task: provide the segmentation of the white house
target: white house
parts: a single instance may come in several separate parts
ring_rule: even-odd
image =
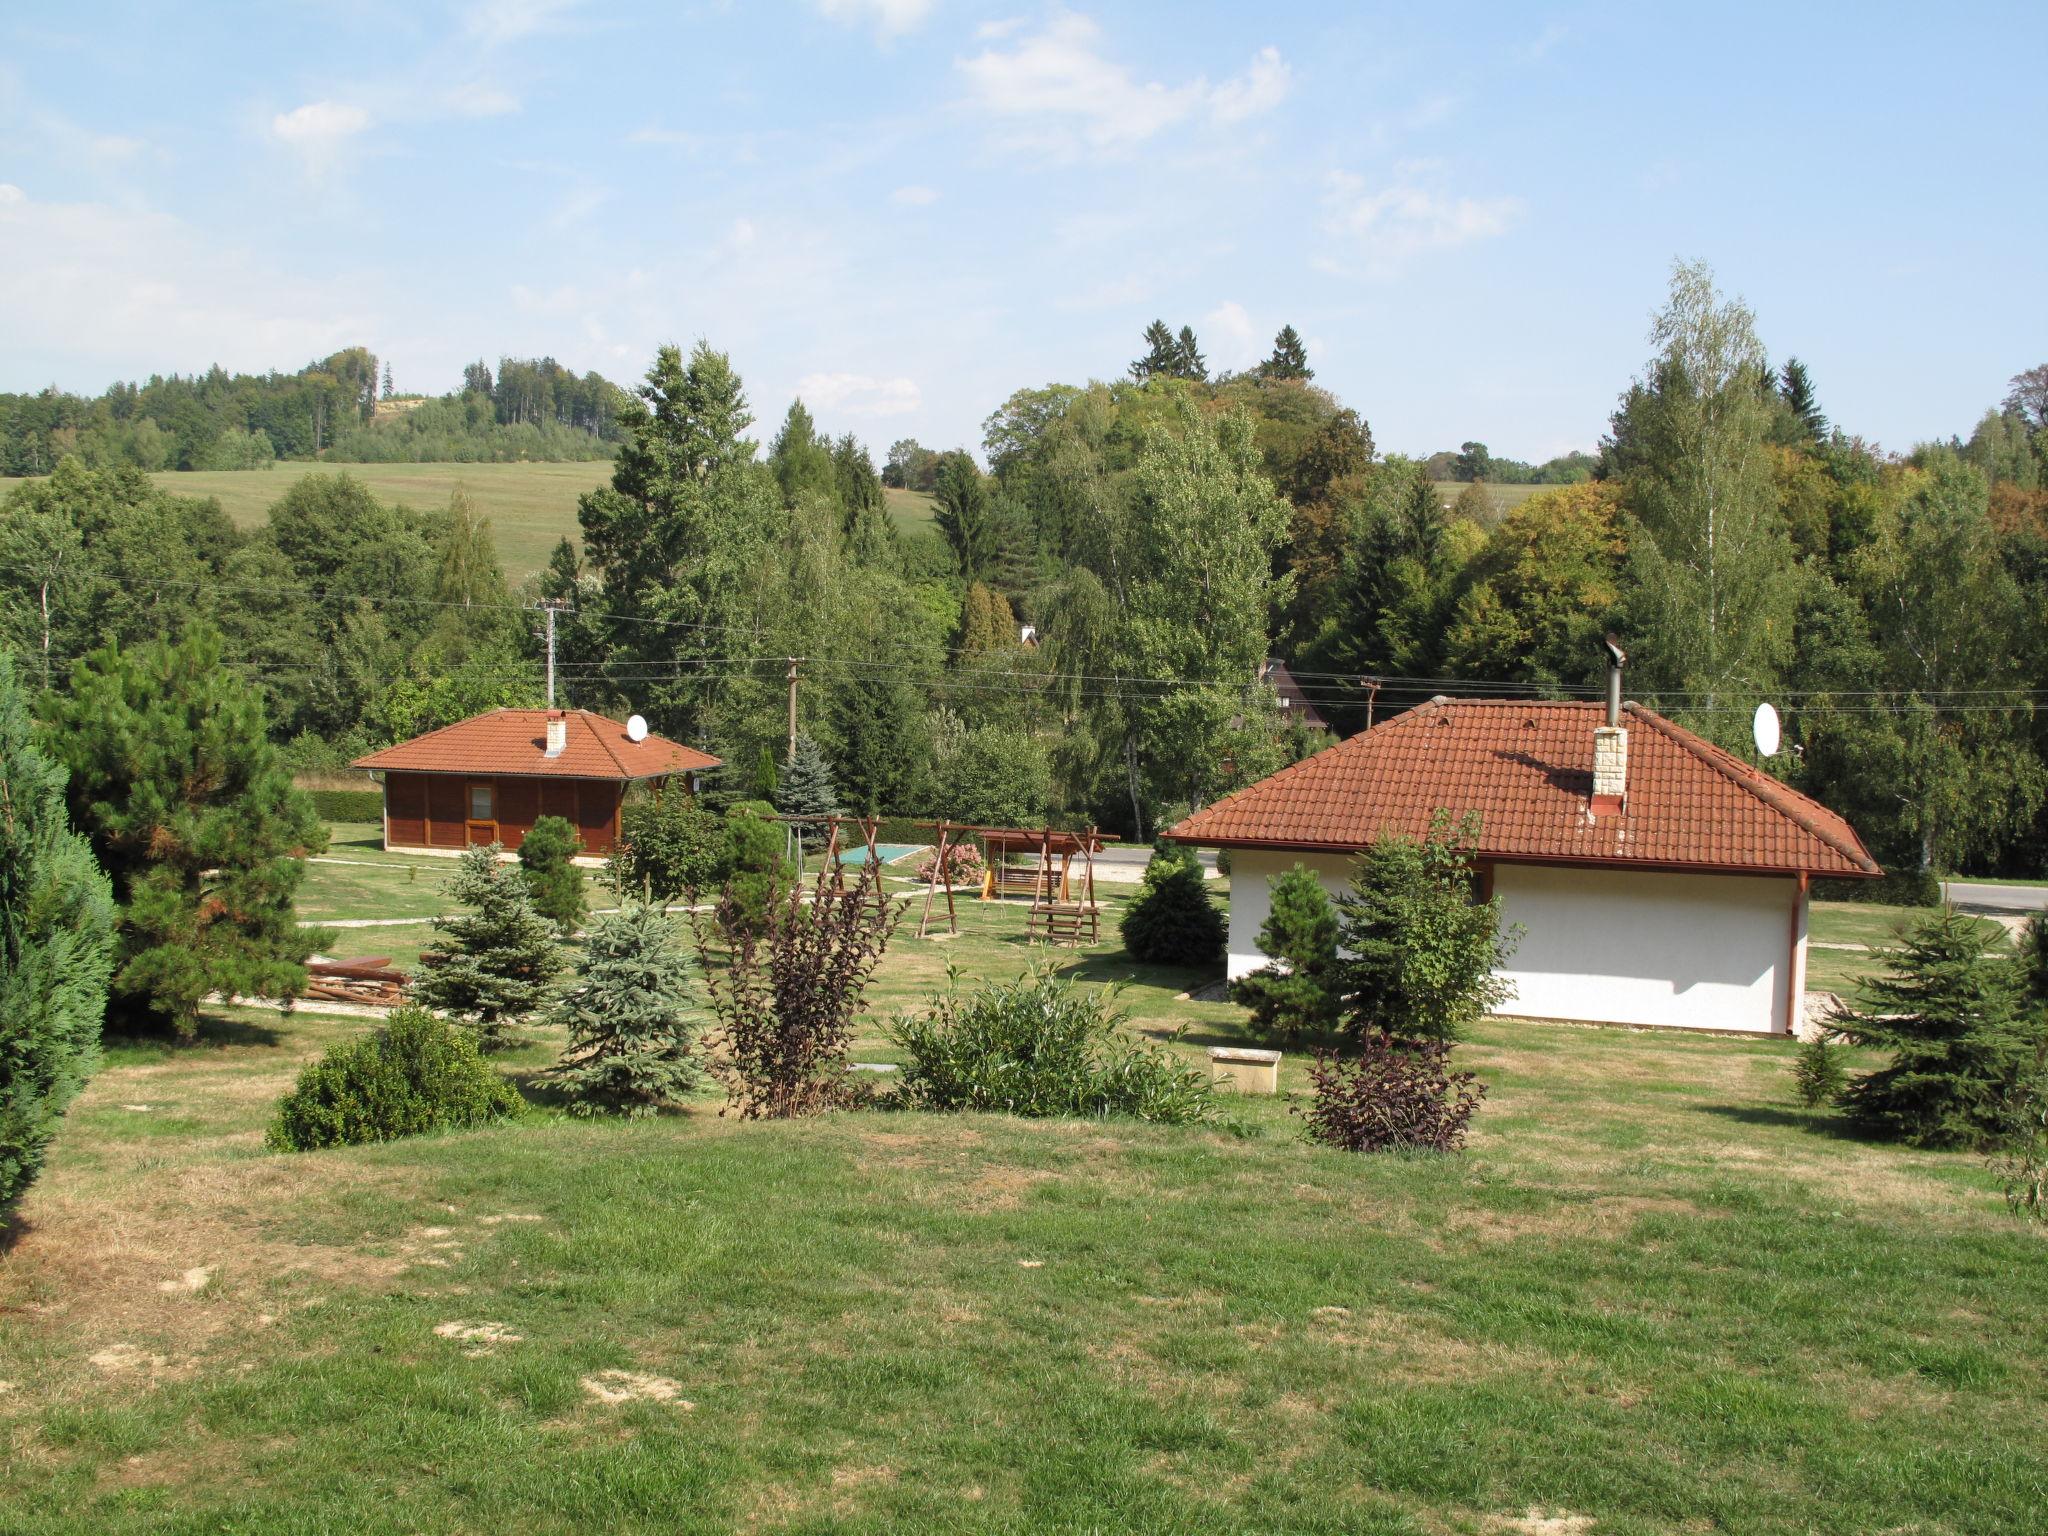
[[[1641,705],[1620,703],[1435,699],[1220,800],[1180,822],[1167,835],[1183,843],[1231,850],[1229,973],[1235,979],[1268,963],[1256,939],[1269,911],[1269,881],[1297,862],[1314,870],[1334,895],[1347,887],[1355,856],[1383,834],[1421,836],[1437,810],[1479,815],[1477,861],[1483,888],[1503,901],[1504,920],[1525,930],[1504,974],[1516,991],[1501,1013],[1530,1018],[1770,1033],[1795,1033],[1804,989],[1808,890],[1813,877],[1876,877],[1882,873],[1847,822],[1811,799]]]

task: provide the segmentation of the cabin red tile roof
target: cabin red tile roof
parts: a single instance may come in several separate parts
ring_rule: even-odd
[[[719,767],[720,760],[655,734],[634,743],[623,724],[584,709],[563,710],[567,726],[565,750],[555,758],[545,756],[547,709],[502,709],[490,711],[353,760],[353,767],[434,773],[551,777],[627,781]]]
[[[1882,874],[1847,821],[1815,801],[1641,705],[1625,704],[1621,723],[1628,728],[1627,795],[1619,813],[1591,814],[1593,731],[1604,722],[1604,704],[1438,699],[1274,774],[1185,818],[1166,835],[1197,845],[1354,851],[1385,833],[1420,837],[1437,809],[1480,815],[1479,854],[1504,860],[1558,861],[1856,877]]]

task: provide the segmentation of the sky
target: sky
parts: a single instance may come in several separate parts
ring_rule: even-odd
[[[1252,365],[1284,322],[1303,334],[1318,381],[1366,416],[1382,449],[1422,454],[1473,439],[1531,461],[1597,444],[1618,395],[1648,358],[1647,330],[1675,258],[1703,259],[1753,307],[1772,359],[1803,358],[1833,419],[1890,449],[1969,430],[2014,373],[2048,359],[2048,216],[2037,121],[2048,6],[1142,4],[855,0],[609,4],[591,0],[57,6],[30,2],[0,13],[0,389],[78,389],[164,372],[289,369],[358,343],[391,362],[400,391],[449,391],[469,359],[544,355],[633,384],[662,342],[704,339],[734,357],[766,437],[797,393],[830,432],[978,448],[982,422],[1014,389],[1120,375],[1153,317],[1195,327],[1213,368]]]

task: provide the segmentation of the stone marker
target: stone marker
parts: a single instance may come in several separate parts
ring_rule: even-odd
[[[1278,1068],[1282,1055],[1281,1051],[1250,1048],[1213,1047],[1209,1050],[1211,1084],[1239,1092],[1255,1094],[1277,1094]]]

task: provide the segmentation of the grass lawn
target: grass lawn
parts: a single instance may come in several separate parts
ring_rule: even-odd
[[[720,1119],[714,1097],[650,1122],[585,1124],[538,1113],[511,1128],[304,1156],[266,1154],[260,1130],[297,1068],[362,1021],[239,1013],[213,1020],[200,1047],[119,1046],[69,1117],[0,1274],[0,1527],[9,1532],[236,1531],[1516,1531],[2003,1532],[2039,1528],[2048,1479],[2035,1449],[2048,1399],[2048,1245],[2009,1217],[1975,1159],[1862,1144],[1793,1105],[1786,1043],[1489,1022],[1462,1052],[1492,1090],[1462,1159],[1355,1158],[1302,1145],[1284,1100],[1240,1100],[1216,1129],[869,1113],[774,1125]],[[900,933],[874,995],[884,1014],[942,984],[948,963],[977,978],[1046,963],[1091,981],[1119,980],[1140,1024],[1186,1049],[1240,1037],[1235,1007],[1176,1000],[1197,974],[1131,965],[1111,939],[1081,953],[1025,945],[1023,909],[962,902],[964,936],[938,945]],[[546,1064],[560,1044],[540,1030],[502,1061],[517,1073]],[[855,1059],[890,1054],[870,1032]]]
[[[890,487],[884,487],[886,509],[899,534],[915,533],[932,527],[937,505],[935,498],[926,493]]]
[[[560,537],[579,538],[575,504],[580,494],[608,482],[614,466],[608,461],[486,464],[356,464],[281,461],[268,470],[163,472],[151,477],[174,494],[217,497],[238,526],[249,527],[265,523],[270,505],[305,474],[345,472],[364,482],[380,500],[422,508],[444,506],[458,485],[465,487],[479,511],[490,518],[495,541],[508,578],[515,583],[544,565]]]

